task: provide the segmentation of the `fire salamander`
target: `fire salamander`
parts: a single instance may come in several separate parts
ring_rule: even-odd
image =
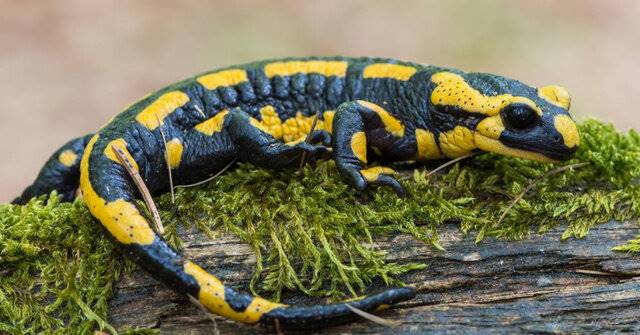
[[[373,185],[389,186],[401,196],[405,193],[390,167],[369,164],[376,161],[418,161],[459,157],[478,150],[548,162],[569,159],[579,146],[579,133],[569,113],[570,97],[565,89],[555,85],[536,88],[508,78],[484,73],[465,73],[458,70],[386,59],[332,57],[328,58],[293,58],[258,62],[207,72],[169,86],[147,96],[124,110],[97,132],[68,142],[49,159],[34,182],[14,203],[23,204],[33,197],[56,190],[66,202],[73,199],[79,186],[88,209],[124,250],[152,275],[180,293],[193,295],[211,312],[239,322],[286,328],[316,328],[350,321],[355,315],[346,303],[312,306],[289,306],[238,292],[226,286],[216,277],[174,250],[154,231],[135,203],[140,194],[114,152],[116,146],[127,156],[153,194],[169,191],[167,169],[171,170],[176,185],[202,181],[236,160],[269,169],[296,167],[304,154],[306,162],[333,158],[344,181],[360,191]],[[348,303],[353,307],[372,312],[414,297],[414,288],[392,288]],[[315,131],[310,130],[316,116]]]

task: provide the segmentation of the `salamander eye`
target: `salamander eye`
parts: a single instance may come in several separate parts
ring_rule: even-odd
[[[522,130],[527,129],[531,127],[536,124],[539,118],[537,113],[528,106],[523,104],[513,104],[506,107],[501,113],[502,119],[506,126],[511,129]]]

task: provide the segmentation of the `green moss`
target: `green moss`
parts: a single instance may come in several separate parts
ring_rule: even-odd
[[[167,231],[165,236],[175,247],[182,245],[177,233],[178,226],[196,226],[213,238],[220,232],[232,232],[252,247],[258,259],[251,287],[255,293],[279,299],[283,290],[299,290],[307,294],[338,299],[358,294],[375,279],[394,285],[400,284],[399,275],[425,266],[417,263],[401,264],[386,262],[384,253],[374,247],[375,237],[388,234],[406,233],[439,249],[438,227],[448,221],[459,222],[461,231],[476,235],[478,241],[488,237],[520,239],[533,231],[541,233],[561,224],[566,226],[563,238],[584,237],[593,225],[609,221],[637,219],[640,213],[640,137],[635,131],[620,135],[612,126],[588,120],[580,126],[583,143],[575,158],[566,164],[589,162],[587,166],[570,170],[545,178],[511,209],[501,223],[497,224],[500,216],[513,200],[529,183],[557,166],[486,154],[468,160],[430,178],[426,174],[433,165],[405,173],[403,182],[409,193],[409,198],[399,199],[388,190],[376,190],[358,193],[340,182],[333,161],[298,170],[271,172],[244,164],[203,187],[177,190],[176,204],[172,204],[168,194],[157,199]],[[0,331],[14,334],[48,332],[53,329],[60,333],[73,332],[88,333],[96,329],[112,330],[106,322],[108,301],[114,284],[126,264],[80,202],[61,204],[54,195],[50,200],[35,199],[25,206],[0,205]],[[616,250],[640,251],[640,236]],[[129,330],[133,333],[147,330]]]

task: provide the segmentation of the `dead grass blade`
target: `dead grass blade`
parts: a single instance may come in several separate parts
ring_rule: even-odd
[[[468,158],[481,154],[481,152],[473,152],[468,154],[451,160],[439,166],[433,170],[428,173],[427,177],[431,177],[431,176],[447,167],[467,158]]]
[[[161,126],[160,125],[159,128],[160,132],[163,142],[164,150],[164,154],[167,167],[168,175],[169,179],[170,189],[172,204],[175,204],[175,196],[174,187],[171,168],[170,163],[170,159],[167,144],[167,140],[163,130]],[[159,126],[161,122],[159,118],[156,113],[156,118]]]
[[[186,188],[198,186],[206,183],[218,177],[230,168],[237,160],[236,158],[229,163],[221,170],[214,175],[206,179],[192,184],[178,185],[177,184],[176,188]]]
[[[388,320],[369,313],[354,307],[349,304],[345,304],[350,310],[361,317],[380,325],[388,327],[396,327],[402,324],[402,323],[403,322],[399,321]]]

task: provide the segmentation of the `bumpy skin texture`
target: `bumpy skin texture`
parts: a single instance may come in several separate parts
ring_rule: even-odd
[[[534,88],[513,80],[489,74],[465,73],[455,70],[385,59],[332,57],[272,60],[231,67],[202,74],[167,87],[146,97],[126,109],[96,133],[70,142],[53,155],[36,180],[14,203],[24,203],[32,197],[56,190],[67,200],[72,200],[79,183],[88,208],[110,233],[125,252],[156,277],[177,291],[197,297],[210,311],[240,322],[285,328],[316,328],[349,321],[355,316],[345,303],[304,307],[289,307],[237,292],[227,287],[215,277],[173,250],[151,228],[134,203],[139,194],[127,173],[114,154],[113,146],[118,146],[129,158],[153,194],[159,194],[168,190],[167,169],[171,169],[176,184],[184,184],[203,180],[236,159],[271,169],[296,167],[304,154],[306,162],[333,157],[345,181],[360,190],[376,184],[390,186],[400,195],[405,194],[389,167],[369,166],[370,162],[438,159],[460,156],[478,149],[544,161],[568,159],[577,148],[579,138],[575,125],[568,114],[570,99],[567,91],[557,86]],[[366,311],[374,311],[413,297],[416,293],[410,288],[395,288],[348,304]],[[316,114],[318,121],[314,133],[309,130]]]

